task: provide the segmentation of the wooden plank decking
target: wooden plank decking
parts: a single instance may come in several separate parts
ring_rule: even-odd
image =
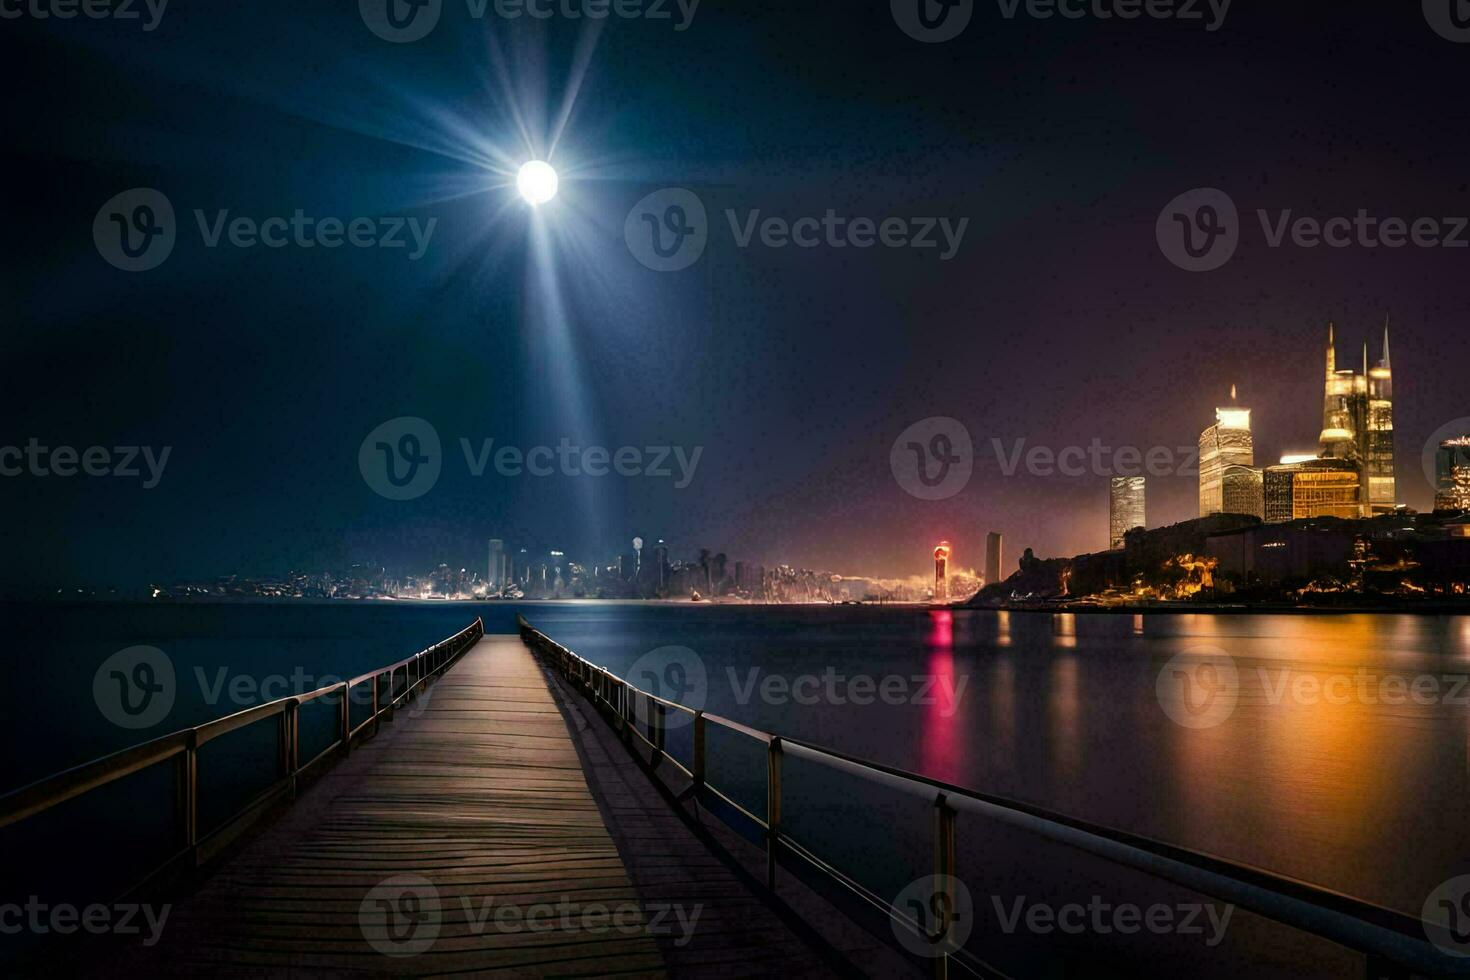
[[[520,976],[664,972],[663,956],[645,928],[640,901],[588,788],[575,748],[535,661],[518,637],[486,637],[421,697],[312,787],[287,814],[218,870],[189,900],[174,909],[157,947],[131,950],[113,965],[175,974],[308,972],[495,973]]]

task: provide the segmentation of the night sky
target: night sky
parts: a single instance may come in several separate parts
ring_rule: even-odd
[[[703,0],[686,31],[674,20],[477,20],[452,0],[427,38],[397,45],[373,35],[353,2],[175,3],[150,32],[135,20],[0,18],[7,177],[0,445],[172,447],[162,480],[22,475],[0,478],[4,583],[120,585],[376,561],[414,571],[443,562],[481,566],[486,537],[595,558],[661,536],[679,558],[706,547],[738,557],[860,574],[917,574],[938,537],[954,541],[957,565],[981,565],[984,531],[1005,531],[1009,553],[1070,554],[1107,547],[1107,479],[1003,474],[991,445],[1192,447],[1233,384],[1254,414],[1258,465],[1317,441],[1326,321],[1337,320],[1340,356],[1351,366],[1392,316],[1401,502],[1430,507],[1419,455],[1431,432],[1469,412],[1470,249],[1269,246],[1254,212],[1447,219],[1470,214],[1465,93],[1470,47],[1436,34],[1418,3],[1236,2],[1219,30],[1180,20],[1010,19],[983,0],[958,39],[925,45],[901,32],[886,2]],[[579,445],[703,447],[694,479],[471,476],[458,442],[554,446],[564,437]],[[427,249],[205,247],[193,214],[437,219]],[[950,260],[937,249],[738,246],[724,213],[969,220]],[[906,494],[890,472],[889,450],[903,429],[933,415],[960,419],[977,443],[976,471],[962,493],[936,502]],[[1200,186],[1223,189],[1241,209],[1240,249],[1220,270],[1192,274],[1169,263],[1154,234],[1168,201]],[[709,247],[691,268],[663,274],[638,263],[623,240],[634,202],[667,186],[691,189],[709,211]],[[93,242],[93,220],[110,197],[137,186],[161,190],[177,213],[177,243],[164,264],[143,273],[114,269]],[[373,492],[359,468],[359,446],[374,427],[402,415],[428,419],[442,440],[442,474],[428,494],[398,502]],[[544,153],[570,105],[552,160],[564,176],[561,197],[536,213],[516,199],[503,170]],[[1188,474],[1150,481],[1149,525],[1195,517],[1196,479]]]

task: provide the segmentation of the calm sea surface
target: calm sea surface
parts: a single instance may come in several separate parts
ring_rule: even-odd
[[[0,789],[10,789],[68,765],[277,696],[397,660],[485,615],[488,631],[511,632],[516,610],[564,645],[636,681],[745,723],[1284,874],[1416,914],[1439,882],[1470,871],[1470,794],[1466,793],[1470,716],[1470,617],[1154,615],[1058,615],[861,607],[771,608],[615,604],[301,603],[5,606],[13,682],[0,689],[0,732],[7,749]],[[871,887],[891,895],[926,868],[929,826],[926,807],[794,759],[786,771],[787,826],[819,855],[871,876]],[[992,883],[1034,880],[1043,866],[1072,879],[1055,885],[1057,896],[1117,886],[1117,877],[1082,869],[1000,831],[961,821],[962,872],[987,916]],[[125,731],[105,718],[93,693],[98,666],[119,649],[144,644],[163,650],[175,670],[176,692],[168,716],[148,729]],[[739,737],[711,734],[711,779],[756,812],[763,812],[763,755]],[[683,755],[688,733],[674,732],[669,745]]]

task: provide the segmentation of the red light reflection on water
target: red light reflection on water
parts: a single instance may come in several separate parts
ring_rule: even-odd
[[[929,681],[926,702],[918,706],[922,714],[920,744],[920,771],[929,776],[947,781],[958,781],[961,771],[962,739],[961,724],[958,714],[957,684],[954,657],[954,629],[953,612],[946,610],[930,610],[930,629],[926,637],[927,656],[924,681]]]

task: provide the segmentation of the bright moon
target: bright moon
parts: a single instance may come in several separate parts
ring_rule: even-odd
[[[547,162],[534,160],[522,165],[517,177],[517,189],[521,196],[533,206],[548,202],[558,193],[559,179],[557,173]]]

